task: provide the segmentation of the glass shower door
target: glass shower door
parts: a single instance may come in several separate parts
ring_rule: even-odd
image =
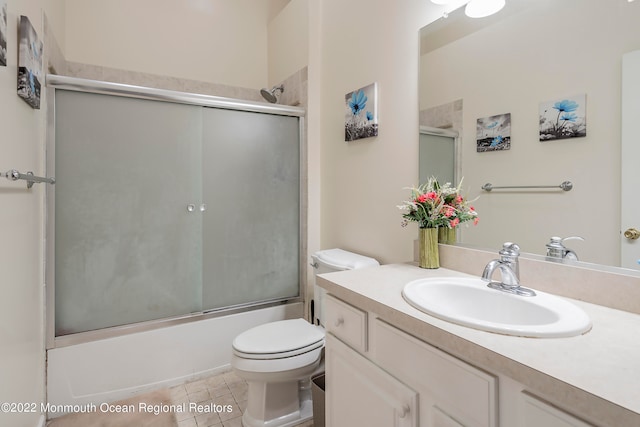
[[[207,205],[203,226],[203,309],[207,310],[298,296],[300,280],[300,126],[298,117],[273,115],[260,113],[209,108],[203,108],[203,198]]]
[[[199,208],[202,202],[202,116],[200,107],[195,106],[63,90],[56,90],[55,229],[55,323],[57,336],[197,312],[202,309],[202,217]]]

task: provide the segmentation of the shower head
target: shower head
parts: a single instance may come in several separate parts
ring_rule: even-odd
[[[275,103],[278,101],[277,94],[275,94],[279,91],[281,95],[284,91],[284,87],[285,86],[281,85],[279,86],[275,86],[270,90],[263,88],[260,91],[261,94],[263,98],[267,101],[271,103]]]

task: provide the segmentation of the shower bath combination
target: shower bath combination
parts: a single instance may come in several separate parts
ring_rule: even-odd
[[[233,339],[244,331],[268,322],[303,317],[302,287],[304,253],[301,249],[301,231],[305,225],[299,207],[306,194],[301,186],[304,112],[302,108],[134,86],[47,75],[47,100],[56,114],[48,124],[47,173],[56,176],[56,186],[48,185],[47,206],[47,282],[47,399],[52,405],[85,404],[93,399],[103,402],[117,401],[139,391],[207,376],[229,366]],[[250,234],[241,231],[253,219],[255,204],[270,207],[260,213],[262,226]],[[277,239],[279,251],[262,251],[247,264],[248,249],[272,246]],[[122,184],[131,174],[113,174],[112,165],[135,172],[135,185]],[[238,227],[231,246],[225,238],[231,223]],[[128,354],[125,367],[112,354]],[[241,195],[227,185],[229,180],[244,190]],[[167,171],[178,171],[174,179],[165,180]],[[109,206],[123,206],[115,215]],[[196,208],[210,200],[206,211]],[[153,153],[154,162],[148,163],[149,153]]]
[[[282,84],[278,86],[273,86],[271,90],[264,88],[261,89],[260,92],[263,98],[270,103],[277,103],[278,99],[278,95],[283,93],[284,91],[284,87]]]

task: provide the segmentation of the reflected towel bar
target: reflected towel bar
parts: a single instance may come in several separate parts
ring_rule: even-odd
[[[572,182],[568,181],[564,181],[560,185],[536,186],[494,186],[490,183],[487,183],[482,186],[481,189],[488,192],[492,191],[494,189],[541,189],[558,188],[564,191],[570,191],[573,187]]]
[[[14,169],[4,173],[0,173],[0,176],[3,176],[10,180],[14,181],[19,180],[27,180],[27,188],[31,188],[34,183],[44,183],[55,184],[55,178],[43,177],[35,176],[32,171],[25,174],[23,174],[18,171]]]

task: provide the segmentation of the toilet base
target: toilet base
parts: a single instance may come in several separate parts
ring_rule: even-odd
[[[242,419],[244,427],[285,427],[295,425],[311,418],[313,414],[311,387],[311,380],[305,375],[305,379],[276,382],[248,381],[248,402]],[[307,367],[308,371],[314,367]]]
[[[248,412],[245,412],[242,417],[242,423],[244,427],[290,427],[295,426],[305,421],[311,420],[313,417],[313,406],[311,400],[305,400],[300,404],[300,409],[284,416],[274,419],[266,421],[254,419]]]

